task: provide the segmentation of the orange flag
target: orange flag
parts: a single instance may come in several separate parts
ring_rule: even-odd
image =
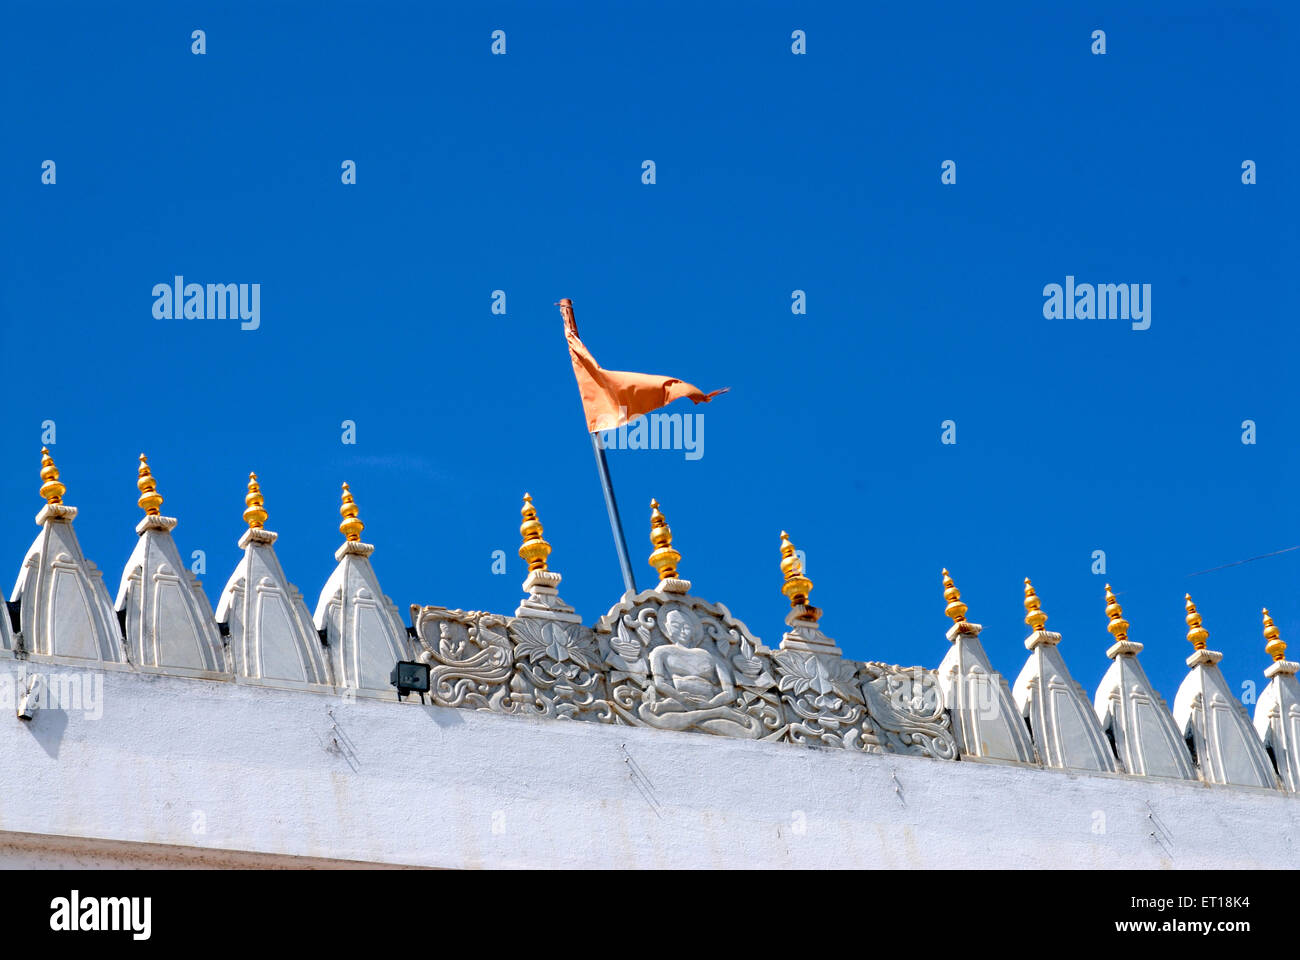
[[[614,429],[637,417],[662,407],[679,398],[688,397],[696,404],[707,402],[729,388],[706,393],[694,385],[675,378],[642,373],[607,370],[601,367],[579,338],[571,300],[566,298],[559,302],[565,325],[565,333],[590,432]]]

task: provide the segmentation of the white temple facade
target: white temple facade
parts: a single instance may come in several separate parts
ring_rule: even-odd
[[[562,598],[537,510],[525,494],[520,531],[528,575],[512,615],[410,603],[410,628],[382,589],[352,491],[344,484],[337,564],[311,613],[279,563],[260,485],[250,474],[239,560],[213,610],[183,562],[144,455],[137,475],[143,518],[114,603],[97,568],[81,554],[57,466],[43,451],[39,530],[0,622],[1,760],[14,785],[0,801],[0,866],[826,867],[1262,867],[1295,865],[1300,828],[1300,689],[1277,628],[1264,612],[1268,684],[1251,720],[1224,681],[1199,615],[1187,597],[1192,658],[1172,713],[1149,683],[1113,592],[1107,587],[1111,663],[1092,698],[1072,676],[1034,588],[1025,580],[1028,659],[1012,687],[989,660],[952,577],[943,570],[947,649],[937,668],[850,660],[826,633],[792,541],[781,533],[779,563],[790,608],[778,643],[771,647],[700,585],[683,578],[666,516],[652,503],[650,539],[657,586],[621,597],[590,627]],[[400,699],[389,678],[399,661],[428,674],[428,693]]]

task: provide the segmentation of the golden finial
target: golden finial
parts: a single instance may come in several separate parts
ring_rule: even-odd
[[[41,452],[42,456],[42,467],[40,473],[43,483],[39,491],[49,505],[57,505],[62,503],[62,497],[66,490],[66,486],[59,481],[59,471],[49,453],[47,448],[43,447]]]
[[[522,523],[519,529],[523,542],[518,552],[520,557],[527,562],[529,572],[547,571],[547,560],[552,547],[543,537],[543,526],[538,519],[530,494],[525,493],[523,499],[524,504],[521,510]]]
[[[139,456],[139,462],[137,486],[141,494],[137,502],[139,506],[149,516],[158,516],[164,499],[157,491],[157,484],[148,465],[146,455],[142,453]]]
[[[263,507],[264,502],[255,473],[249,472],[248,492],[245,499],[246,507],[243,517],[250,529],[261,529],[268,517],[268,513]]]
[[[956,623],[960,623],[966,620],[965,615],[968,609],[967,605],[960,600],[961,594],[945,567],[942,571],[944,591],[944,599],[949,602],[945,608],[945,614]]]
[[[780,535],[781,539],[780,549],[781,557],[780,568],[784,578],[782,593],[789,598],[792,608],[808,605],[813,583],[804,573],[801,561],[796,554],[795,548],[789,538],[787,532],[783,530]]]
[[[1024,598],[1024,606],[1027,612],[1024,622],[1034,631],[1043,630],[1045,622],[1048,618],[1047,614],[1041,610],[1041,603],[1033,587],[1029,578],[1025,578]]]
[[[360,540],[360,535],[365,525],[358,517],[359,511],[348,485],[345,481],[342,485],[342,503],[339,512],[343,519],[339,526],[339,530],[345,537],[347,541],[356,542]]]
[[[1276,661],[1281,661],[1285,659],[1286,644],[1280,637],[1280,631],[1274,624],[1267,608],[1262,609],[1263,617],[1263,634],[1267,641],[1265,651]]]
[[[1105,584],[1106,613],[1110,620],[1107,628],[1117,642],[1125,642],[1127,638],[1127,630],[1130,623],[1124,619],[1122,608],[1115,596],[1110,585]]]
[[[672,534],[665,517],[660,510],[657,500],[652,500],[651,504],[652,510],[650,539],[655,548],[647,561],[658,571],[661,580],[677,579],[676,565],[681,559],[681,554],[672,548]]]
[[[1187,612],[1185,620],[1189,627],[1187,638],[1198,651],[1205,650],[1208,637],[1208,631],[1202,627],[1202,620],[1189,593],[1185,595],[1185,608]]]

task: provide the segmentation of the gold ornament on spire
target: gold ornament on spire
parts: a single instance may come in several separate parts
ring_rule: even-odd
[[[1044,625],[1049,616],[1041,608],[1041,603],[1033,587],[1029,578],[1025,578],[1024,598],[1024,606],[1027,612],[1024,622],[1034,631],[1040,631],[1044,629]]]
[[[965,615],[968,609],[967,605],[961,601],[961,595],[946,567],[942,571],[944,591],[944,599],[948,601],[945,610],[945,614],[956,623],[960,623],[966,620]]]
[[[339,526],[339,530],[349,542],[358,542],[365,524],[358,517],[359,510],[348,485],[345,481],[342,485],[342,503],[339,512],[343,519]]]
[[[1280,632],[1274,623],[1266,607],[1262,610],[1263,618],[1263,633],[1266,640],[1266,651],[1275,662],[1284,660],[1287,645],[1280,637]]]
[[[519,556],[528,563],[528,572],[547,571],[547,559],[552,549],[551,545],[543,538],[543,526],[539,520],[530,494],[525,492],[521,512],[523,521],[519,529],[523,542],[518,552]]]
[[[63,495],[66,491],[66,486],[59,481],[59,471],[49,453],[47,448],[43,447],[41,452],[42,456],[42,465],[40,476],[43,482],[39,492],[41,496],[45,498],[48,504],[53,505],[61,504]]]
[[[657,500],[652,500],[651,504],[652,510],[650,539],[655,549],[648,559],[649,564],[657,570],[661,580],[677,579],[676,565],[681,559],[681,554],[672,548],[672,534],[665,517],[660,510]]]
[[[246,507],[243,517],[250,529],[261,529],[268,518],[268,512],[263,508],[264,501],[257,478],[255,473],[249,472],[248,491],[245,499]]]
[[[141,495],[138,500],[138,506],[145,511],[147,516],[160,516],[160,507],[164,499],[157,491],[157,484],[148,465],[146,455],[142,453],[139,456],[139,462],[137,486]]]
[[[789,599],[792,608],[809,607],[809,596],[814,584],[804,573],[802,564],[786,531],[782,530],[780,535],[781,539],[780,549],[781,557],[780,568],[784,578],[782,593]]]
[[[1187,612],[1185,620],[1189,627],[1187,635],[1187,640],[1192,643],[1197,651],[1205,650],[1209,634],[1207,630],[1202,626],[1202,619],[1189,593],[1185,597],[1185,608]]]
[[[1106,613],[1110,620],[1107,629],[1112,635],[1116,642],[1126,642],[1129,622],[1123,618],[1123,611],[1112,590],[1111,585],[1105,585]]]

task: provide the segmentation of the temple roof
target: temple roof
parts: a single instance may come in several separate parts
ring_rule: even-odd
[[[1264,611],[1269,684],[1251,719],[1223,679],[1196,606],[1187,597],[1188,638],[1196,648],[1172,712],[1149,684],[1114,593],[1106,586],[1111,662],[1092,698],[1071,673],[1032,583],[1024,580],[1028,657],[1013,688],[990,661],[950,573],[941,573],[948,646],[937,668],[848,659],[822,628],[823,611],[810,603],[813,587],[789,535],[781,530],[774,559],[789,606],[779,646],[769,647],[724,605],[697,593],[660,503],[650,503],[649,539],[657,586],[621,597],[590,627],[558,595],[562,576],[551,564],[552,550],[531,495],[523,496],[520,556],[529,566],[521,600],[502,601],[508,615],[410,602],[410,626],[382,590],[353,491],[342,485],[337,565],[323,586],[312,614],[279,562],[261,482],[249,474],[239,558],[214,610],[183,563],[151,467],[142,453],[137,472],[141,518],[114,604],[95,565],[83,556],[72,526],[78,511],[62,502],[67,489],[48,450],[41,450],[39,533],[21,564],[7,615],[0,618],[0,656],[260,686],[401,702],[388,679],[398,660],[429,666],[429,698],[438,706],[878,753],[904,753],[941,760],[992,762],[1295,792],[1300,786],[1300,690],[1277,629]],[[920,653],[938,659],[938,631]]]

